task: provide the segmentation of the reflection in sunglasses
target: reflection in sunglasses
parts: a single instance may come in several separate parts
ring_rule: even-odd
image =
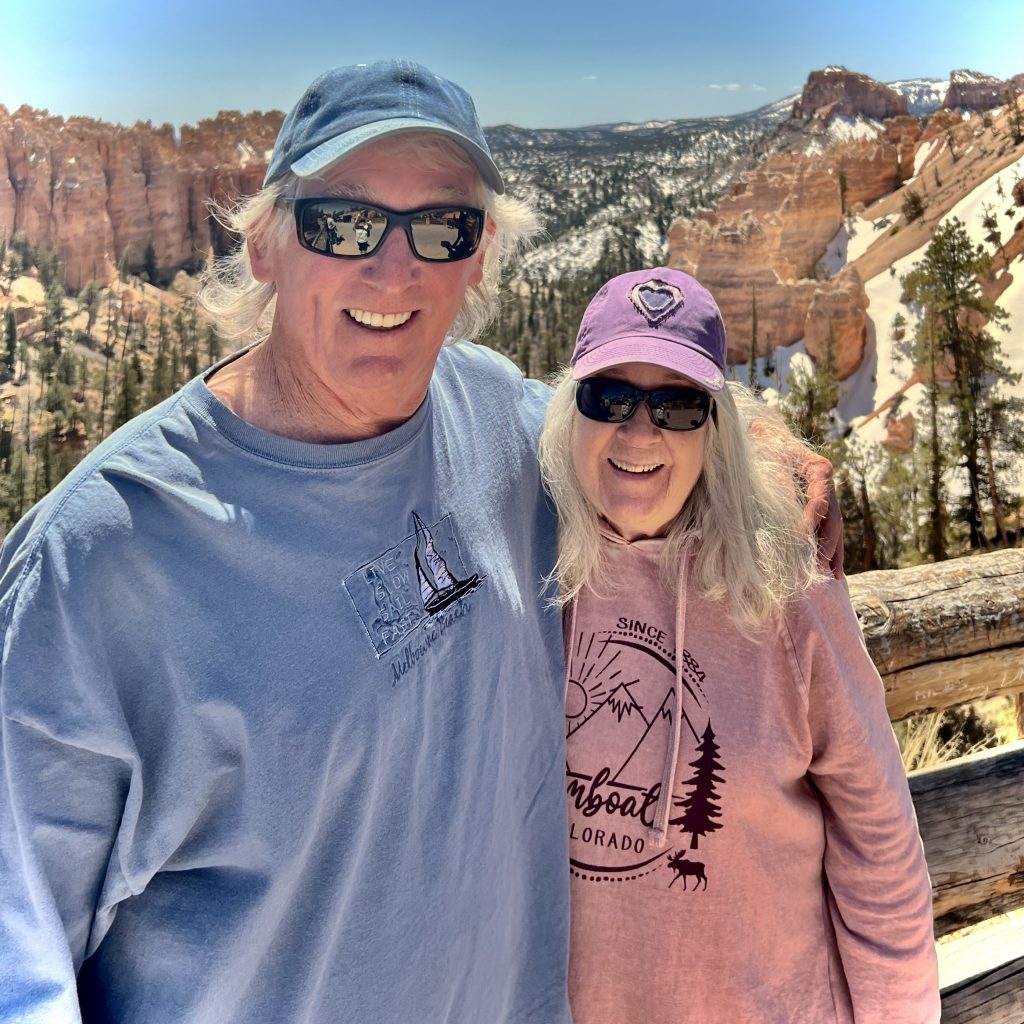
[[[294,206],[300,243],[312,252],[342,258],[356,258],[372,255],[394,228],[401,228],[406,235],[413,254],[419,259],[431,262],[450,262],[467,258],[475,252],[481,242],[486,216],[482,210],[469,207],[448,207],[399,212],[346,199],[283,199],[281,204]]]

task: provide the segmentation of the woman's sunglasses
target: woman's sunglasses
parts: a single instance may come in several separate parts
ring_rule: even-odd
[[[297,198],[283,197],[278,204],[294,210],[299,245],[312,252],[339,259],[357,259],[372,256],[395,227],[403,229],[415,258],[423,261],[447,263],[467,259],[478,249],[483,233],[487,214],[481,209],[459,206],[428,208],[400,212],[362,202],[335,198]]]
[[[700,428],[710,415],[715,416],[713,399],[709,393],[696,387],[683,386],[644,390],[619,380],[601,377],[590,377],[578,382],[576,388],[576,407],[582,415],[598,422],[617,424],[627,421],[641,404],[645,404],[652,423],[659,428],[677,431],[688,431]]]

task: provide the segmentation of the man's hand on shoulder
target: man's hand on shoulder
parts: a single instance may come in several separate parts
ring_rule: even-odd
[[[750,432],[754,437],[772,432],[775,442],[782,442],[789,457],[795,481],[801,484],[805,498],[804,521],[808,531],[816,534],[821,568],[830,572],[837,579],[844,579],[843,556],[843,522],[834,482],[834,470],[830,461],[810,448],[797,438],[776,414],[756,415],[750,422]]]
[[[842,579],[844,575],[843,560],[843,522],[834,482],[834,471],[831,461],[801,444],[799,454],[803,460],[797,471],[804,481],[807,501],[804,511],[804,521],[808,529],[816,533],[818,542],[819,558],[823,569],[828,568],[836,579]]]

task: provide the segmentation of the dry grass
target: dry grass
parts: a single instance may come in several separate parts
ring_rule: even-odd
[[[981,750],[1016,742],[1020,737],[1017,722],[1016,697],[1003,695],[941,712],[912,716],[894,724],[906,771],[926,769]]]

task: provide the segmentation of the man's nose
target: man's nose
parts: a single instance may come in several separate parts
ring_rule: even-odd
[[[372,254],[361,261],[363,274],[381,285],[402,285],[418,277],[424,264],[414,256],[406,233],[400,227],[392,230],[384,240]]]

